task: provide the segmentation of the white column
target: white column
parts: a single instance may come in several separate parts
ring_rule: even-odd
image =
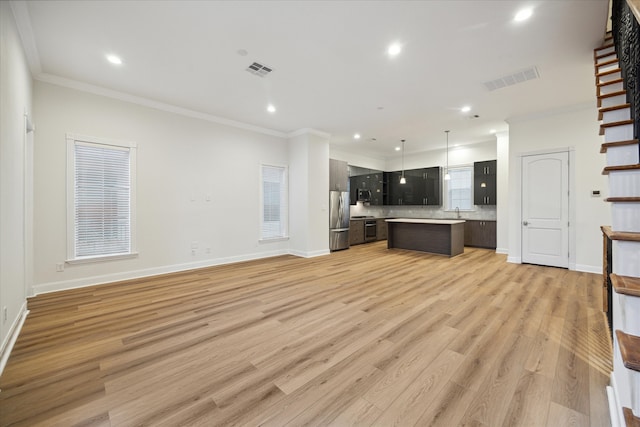
[[[329,254],[329,226],[328,211],[329,189],[329,143],[330,135],[313,129],[301,129],[289,135],[289,197],[290,209],[289,218],[290,252],[295,255],[308,257]]]

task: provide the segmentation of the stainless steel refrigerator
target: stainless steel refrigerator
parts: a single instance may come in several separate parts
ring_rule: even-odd
[[[329,205],[330,213],[330,222],[329,226],[330,240],[330,250],[332,251],[350,248],[349,247],[349,223],[350,215],[349,211],[350,199],[350,192],[330,191],[330,201]]]

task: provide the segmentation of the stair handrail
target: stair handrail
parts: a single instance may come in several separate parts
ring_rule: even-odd
[[[627,101],[631,106],[631,117],[634,121],[634,138],[637,139],[640,132],[640,23],[640,0],[612,0],[611,21],[612,34],[615,48],[619,60],[619,64],[621,71],[621,76],[624,80],[623,85],[627,95]]]

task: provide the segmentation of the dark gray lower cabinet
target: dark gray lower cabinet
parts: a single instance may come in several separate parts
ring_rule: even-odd
[[[497,226],[496,221],[472,220],[466,220],[464,229],[465,237],[464,242],[465,246],[495,249],[496,247],[496,232]]]
[[[387,239],[388,229],[387,223],[385,219],[377,219],[376,224],[376,240],[385,240]]]
[[[355,245],[364,243],[365,239],[364,226],[364,221],[360,220],[351,220],[349,228],[349,235],[350,245]]]

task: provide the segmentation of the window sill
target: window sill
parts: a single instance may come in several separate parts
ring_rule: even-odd
[[[288,241],[289,239],[288,235],[283,237],[264,238],[260,238],[259,241],[259,243],[268,243],[284,241]]]
[[[135,258],[139,257],[137,252],[133,252],[131,253],[100,256],[71,259],[65,261],[66,264],[82,264],[103,262]]]

